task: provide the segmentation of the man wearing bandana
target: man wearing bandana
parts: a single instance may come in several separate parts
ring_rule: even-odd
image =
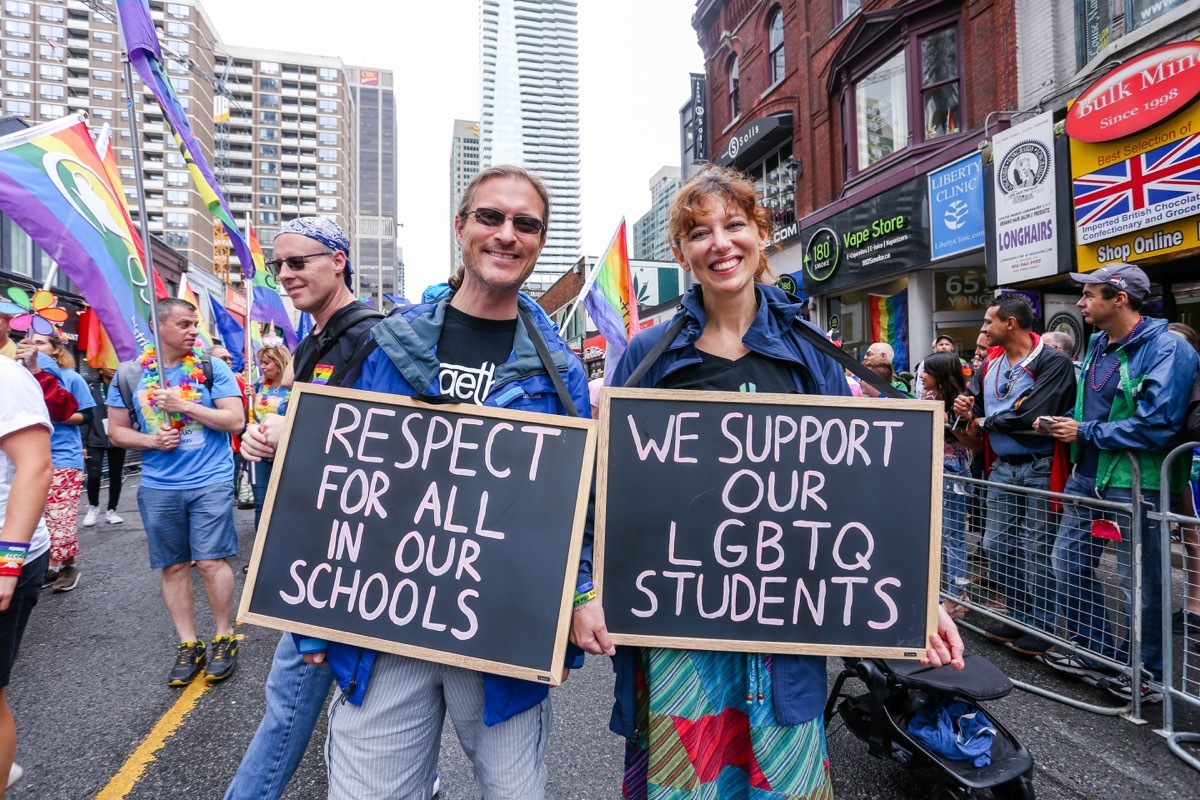
[[[383,315],[356,299],[351,289],[352,273],[349,238],[335,222],[326,218],[306,217],[285,222],[273,242],[277,278],[298,309],[314,317],[314,330],[300,342],[282,382],[290,387],[293,380],[317,384],[350,385],[359,371],[345,369]],[[226,799],[275,800],[281,796],[303,756],[323,708],[334,676],[325,666],[304,663],[292,634],[284,634],[278,643],[266,685],[266,706],[264,717],[226,793]],[[285,421],[282,415],[268,415],[260,424],[251,424],[243,438],[242,455],[252,462],[272,460]]]

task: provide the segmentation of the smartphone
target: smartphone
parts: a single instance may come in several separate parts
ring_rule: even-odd
[[[1052,416],[1038,416],[1038,421],[1043,428],[1048,428],[1053,425],[1057,422],[1056,418]]]

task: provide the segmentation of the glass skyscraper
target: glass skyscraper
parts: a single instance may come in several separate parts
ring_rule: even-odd
[[[538,295],[578,261],[581,243],[580,174],[577,3],[573,0],[481,0],[480,17],[481,88],[480,166],[515,163],[539,174],[551,191],[552,203],[547,243],[526,289]]]

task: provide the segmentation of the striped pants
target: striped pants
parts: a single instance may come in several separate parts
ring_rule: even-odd
[[[448,711],[460,743],[473,766],[479,793],[490,800],[543,800],[547,775],[544,758],[551,727],[550,699],[491,728],[483,724],[483,676],[479,672],[380,652],[371,671],[369,687],[362,707],[342,702],[338,692],[330,707],[326,753],[330,800],[429,800],[437,764],[444,717]]]

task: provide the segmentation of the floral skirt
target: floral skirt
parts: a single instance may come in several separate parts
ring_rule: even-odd
[[[822,717],[800,725],[783,725],[775,718],[770,655],[646,648],[641,649],[636,684],[638,740],[626,744],[623,796],[630,800],[833,800]]]
[[[82,487],[83,470],[72,468],[54,468],[51,486],[45,505],[44,518],[51,537],[51,562],[63,562],[79,553],[79,547],[77,531],[79,504]]]

